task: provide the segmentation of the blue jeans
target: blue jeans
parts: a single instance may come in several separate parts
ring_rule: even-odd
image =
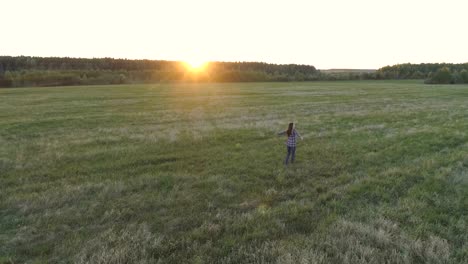
[[[289,164],[288,163],[289,158],[291,155],[291,163],[294,163],[295,157],[295,155],[296,147],[293,147],[287,146],[287,155],[285,161],[285,165]]]

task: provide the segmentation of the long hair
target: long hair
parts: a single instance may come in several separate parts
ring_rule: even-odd
[[[288,138],[292,133],[294,123],[289,123],[287,131]]]

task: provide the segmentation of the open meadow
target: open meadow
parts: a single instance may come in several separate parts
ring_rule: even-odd
[[[357,81],[349,82],[191,84],[168,84],[0,89],[0,263],[338,263],[468,263],[468,85],[425,85],[420,81]],[[286,151],[285,138],[275,135],[293,121],[305,140],[298,142],[296,163],[287,167],[282,164]]]

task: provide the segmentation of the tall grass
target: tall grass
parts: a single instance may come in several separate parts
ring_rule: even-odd
[[[281,83],[102,86],[0,90],[0,263],[73,262],[78,263],[468,263],[468,118],[468,86],[427,86],[411,81],[373,82]],[[305,139],[298,144],[296,164],[286,167],[281,163],[285,155],[284,138],[275,135],[293,120]]]

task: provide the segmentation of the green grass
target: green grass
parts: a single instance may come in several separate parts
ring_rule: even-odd
[[[150,85],[3,89],[0,95],[0,263],[156,263],[467,263],[468,256],[468,86],[430,86],[411,81],[358,82]],[[298,129],[305,139],[298,144],[297,163],[286,168],[281,164],[285,154],[284,138],[275,135],[291,121],[296,121]]]

